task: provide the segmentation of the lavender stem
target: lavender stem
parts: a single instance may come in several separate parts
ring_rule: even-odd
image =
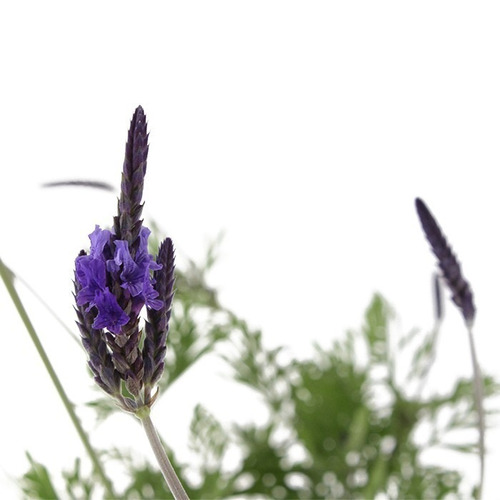
[[[150,417],[149,411],[142,415],[140,411],[136,414],[141,420],[145,431],[154,453],[167,484],[175,500],[190,500],[176,474],[170,461],[163,447],[156,430]]]
[[[478,414],[479,442],[480,474],[480,478],[477,498],[481,499],[484,478],[485,446],[485,423],[484,400],[483,378],[479,364],[477,360],[475,345],[473,337],[472,327],[469,323],[467,328],[471,354],[473,368],[474,384],[474,396]]]

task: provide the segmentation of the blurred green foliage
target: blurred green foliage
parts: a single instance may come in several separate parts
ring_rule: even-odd
[[[264,424],[223,426],[204,406],[196,405],[190,426],[190,447],[200,465],[180,464],[170,449],[169,456],[190,498],[372,498],[381,491],[388,498],[442,498],[449,493],[471,496],[473,492],[463,490],[461,475],[448,467],[424,464],[421,453],[430,447],[447,447],[461,453],[477,453],[476,442],[447,440],[451,431],[473,428],[476,424],[472,380],[457,380],[449,394],[422,396],[434,358],[438,327],[425,336],[414,330],[397,343],[390,331],[393,313],[381,295],[375,295],[366,310],[362,327],[356,331],[350,331],[327,347],[315,346],[315,353],[309,360],[289,359],[284,347],[266,348],[261,332],[250,329],[247,323],[220,305],[216,292],[207,285],[206,274],[215,259],[215,245],[209,251],[206,262],[201,265],[189,262],[186,269],[177,272],[176,292],[165,372],[160,389],[162,394],[201,358],[208,355],[220,356],[230,368],[235,382],[250,387],[265,406],[268,416]],[[101,498],[103,492],[94,486],[94,478],[84,476],[78,458],[72,470],[63,473],[66,493],[55,492],[48,469],[28,456],[30,469],[19,481],[26,498]],[[122,464],[128,472],[130,483],[117,489],[124,499],[153,499],[172,498],[155,464],[140,464],[127,452],[114,450],[103,455]],[[88,404],[95,410],[97,419],[105,419],[117,409],[108,398],[100,397]],[[489,377],[484,377],[486,397],[498,393],[499,386]],[[428,426],[427,439],[417,441],[415,435],[420,426]],[[408,359],[406,373],[397,370],[399,359]]]
[[[24,494],[28,496],[28,498],[51,499],[56,498],[57,495],[48,471],[45,466],[35,461],[27,451],[26,455],[30,465],[30,469],[24,474],[20,482]]]

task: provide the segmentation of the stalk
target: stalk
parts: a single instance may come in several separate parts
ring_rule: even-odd
[[[111,483],[105,474],[103,467],[84,430],[77,415],[76,415],[73,404],[68,397],[48,357],[18,294],[14,286],[13,281],[14,273],[0,260],[0,275],[23,323],[30,336],[41,359],[72,422],[93,465],[95,472],[100,479],[108,497],[112,499],[116,497]]]
[[[141,421],[160,468],[167,484],[175,500],[189,500],[189,499],[163,447],[149,414],[149,407],[148,411],[140,412],[136,414]]]
[[[474,386],[474,395],[476,407],[478,414],[479,444],[480,472],[480,478],[478,490],[478,499],[481,499],[484,480],[485,456],[485,422],[484,399],[483,379],[480,367],[477,358],[472,330],[472,326],[468,323],[467,328],[470,348],[473,368]]]

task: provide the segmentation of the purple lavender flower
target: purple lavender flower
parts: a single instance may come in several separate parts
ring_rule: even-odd
[[[459,262],[453,253],[439,226],[430,211],[422,200],[417,198],[415,202],[418,215],[423,229],[434,253],[436,256],[444,278],[452,293],[452,300],[461,311],[467,324],[472,324],[475,317],[475,308],[472,290],[468,282],[464,279]]]
[[[168,238],[160,245],[159,256],[155,259],[148,251],[149,228],[143,227],[141,202],[148,152],[146,118],[140,105],[134,113],[129,130],[122,175],[121,192],[118,202],[118,214],[114,217],[113,230],[102,230],[98,225],[89,236],[91,243],[90,252],[81,251],[75,262],[75,292],[77,323],[81,333],[82,343],[89,357],[88,364],[94,375],[95,382],[125,410],[134,413],[142,422],[168,486],[175,499],[190,500],[172,467],[149,416],[150,410],[158,394],[158,389],[152,397],[152,392],[163,371],[169,320],[173,295],[174,271],[174,254],[172,241]],[[143,331],[139,326],[140,314],[145,305],[148,311],[148,320],[146,324],[146,337],[143,343]]]
[[[122,176],[121,193],[118,203],[118,212],[111,231],[96,226],[90,236],[90,250],[88,254],[82,251],[75,261],[75,284],[77,309],[82,340],[90,358],[89,362],[98,384],[120,400],[120,404],[131,412],[143,405],[150,406],[153,401],[150,397],[151,387],[161,376],[173,291],[173,246],[168,238],[169,258],[154,258],[148,251],[148,239],[151,231],[142,225],[141,215],[143,206],[141,202],[148,151],[146,121],[142,108],[138,106],[131,121]],[[145,383],[143,353],[140,346],[143,333],[139,326],[139,317],[144,306],[150,311],[158,311],[157,320],[148,326],[148,344],[146,356],[148,365],[147,390],[141,393]],[[117,397],[116,374],[124,381],[128,392],[134,397],[135,407],[129,398]],[[150,370],[153,362],[154,374]],[[168,269],[161,271],[166,264]],[[154,362],[150,359],[154,354]],[[108,366],[111,359],[112,367]]]
[[[151,288],[150,270],[157,270],[162,267],[155,262],[153,257],[148,252],[148,238],[150,233],[149,229],[142,227],[140,234],[140,243],[134,260],[130,254],[129,244],[123,240],[115,240],[115,252],[114,259],[107,262],[107,267],[110,272],[120,273],[120,278],[122,282],[121,286],[129,291],[132,297],[143,296],[145,304],[158,310],[162,306],[161,301],[153,301],[159,294]]]
[[[89,235],[91,243],[89,255],[82,255],[76,258],[76,278],[81,288],[77,295],[77,306],[88,305],[88,310],[93,307],[97,308],[98,313],[92,326],[97,329],[106,328],[114,334],[120,334],[122,326],[128,323],[129,317],[119,305],[117,299],[109,290],[107,283],[118,282],[122,288],[128,291],[133,300],[133,310],[138,311],[145,305],[149,308],[158,310],[162,308],[164,302],[157,298],[159,294],[154,288],[154,282],[149,271],[155,271],[161,269],[162,265],[157,263],[148,252],[148,239],[151,231],[142,226],[139,237],[139,244],[135,257],[132,258],[128,242],[114,239],[114,235],[109,230],[103,230],[97,225],[94,232]],[[112,242],[114,247],[114,254],[111,250]],[[113,257],[106,259],[106,255]]]
[[[77,305],[84,305],[89,304],[88,309],[96,305],[95,302],[96,293],[105,289],[106,285],[106,275],[105,264],[102,260],[93,259],[86,255],[78,256],[76,263],[76,276],[80,286],[82,287],[77,296]]]
[[[111,233],[96,226],[94,232],[89,235],[91,242],[90,255],[83,254],[76,258],[76,279],[79,285],[79,291],[76,298],[78,306],[88,305],[87,311],[96,306],[99,312],[106,313],[102,310],[105,306],[101,299],[99,306],[96,301],[96,297],[106,290],[106,267],[104,253],[105,246],[109,244]]]
[[[120,307],[115,296],[114,296],[107,287],[103,291],[98,290],[95,297],[95,303],[98,313],[92,326],[95,329],[101,329],[106,328],[111,332],[115,334],[119,334],[122,326],[128,323],[129,319],[130,319]]]

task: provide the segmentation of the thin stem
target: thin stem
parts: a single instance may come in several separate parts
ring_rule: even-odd
[[[87,453],[93,464],[95,472],[100,478],[106,492],[107,497],[116,499],[111,482],[106,476],[99,458],[91,445],[87,435],[82,426],[75,412],[73,403],[69,399],[49,359],[26,311],[18,294],[13,283],[14,273],[0,260],[0,274],[10,296],[24,324],[47,371],[82,442]]]
[[[141,420],[147,436],[167,484],[175,500],[190,500],[186,493],[169,460],[149,415],[149,411],[144,415],[138,415]]]
[[[441,324],[441,320],[437,320],[435,324],[431,333],[431,339],[430,341],[431,349],[428,355],[428,360],[426,365],[422,371],[420,378],[419,384],[417,390],[417,394],[420,399],[424,388],[428,381],[428,377],[431,369],[435,362],[437,353],[437,347],[436,349],[437,340],[440,330]]]
[[[475,402],[478,414],[479,426],[479,447],[480,469],[480,479],[478,491],[478,499],[481,499],[484,479],[485,445],[485,422],[484,399],[483,379],[480,367],[477,358],[471,324],[467,324],[467,328],[473,366],[474,386],[475,390],[474,391]]]
[[[23,279],[20,275],[16,273],[15,278],[27,288],[33,295],[53,317],[61,326],[72,338],[79,346],[81,349],[82,345],[80,340],[73,330],[67,325],[41,296],[31,287],[27,281]]]

